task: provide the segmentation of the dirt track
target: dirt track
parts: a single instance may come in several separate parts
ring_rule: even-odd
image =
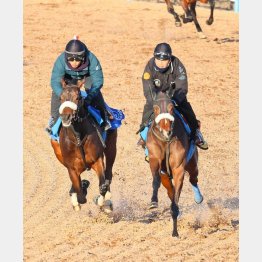
[[[90,0],[67,1],[25,0],[24,5],[24,141],[24,261],[195,261],[238,261],[238,211],[238,178],[239,174],[238,163],[238,107],[239,79],[238,75],[239,49],[238,15],[230,11],[215,10],[215,23],[209,28],[205,23],[210,10],[202,8],[197,9],[200,24],[208,38],[203,40],[199,39],[192,24],[184,25],[180,28],[175,28],[172,16],[167,13],[165,4],[128,1]],[[49,84],[53,62],[74,34],[78,34],[99,59],[104,70],[105,84],[102,91],[108,104],[124,111],[126,118],[119,130],[117,147],[118,151],[111,188],[114,202],[114,211],[111,218],[99,213],[92,201],[93,196],[98,193],[98,180],[93,172],[83,173],[82,178],[90,179],[91,185],[88,192],[88,201],[78,213],[72,210],[68,193],[71,185],[67,171],[56,159],[44,129],[49,118],[51,89]],[[172,221],[169,211],[169,200],[163,187],[159,191],[159,208],[153,212],[147,209],[151,194],[151,175],[148,165],[144,160],[143,150],[135,146],[138,138],[135,134],[140,122],[144,101],[141,83],[141,78],[145,64],[150,57],[157,42],[169,42],[175,55],[179,57],[187,69],[189,80],[189,99],[198,117],[202,122],[202,130],[211,148],[207,151],[201,151],[199,165],[200,170],[199,185],[205,199],[199,206],[194,203],[193,195],[187,176],[180,200],[180,206],[182,213],[178,226],[180,237],[179,241],[171,237]],[[180,7],[175,8],[182,14]]]

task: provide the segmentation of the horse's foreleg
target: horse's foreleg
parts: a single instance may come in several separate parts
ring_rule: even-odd
[[[179,199],[183,185],[184,175],[184,168],[181,166],[172,171],[173,177],[173,183],[175,191],[174,195],[174,199],[171,205],[171,213],[173,221],[173,231],[172,236],[174,237],[178,237],[179,235],[177,229],[177,218],[179,214],[179,207],[178,205]]]
[[[70,178],[70,179],[72,183],[72,187],[70,191],[71,202],[73,206],[74,210],[78,211],[79,209],[80,211],[80,207],[79,203],[82,204],[86,203],[86,199],[85,194],[83,194],[80,175],[75,170],[71,169],[68,170]]]
[[[182,24],[178,14],[175,11],[173,5],[170,0],[165,0],[167,7],[168,12],[174,16],[175,21],[175,25],[178,27],[182,26]]]
[[[211,25],[212,24],[214,20],[213,16],[215,4],[215,0],[209,0],[210,8],[210,17],[209,18],[206,22],[207,25]]]
[[[152,193],[151,202],[149,208],[150,209],[158,207],[158,190],[161,184],[161,179],[159,173],[159,167],[160,165],[158,159],[152,158],[150,158],[150,167],[153,179],[152,184],[153,191]]]

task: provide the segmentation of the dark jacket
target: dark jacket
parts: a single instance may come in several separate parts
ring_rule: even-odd
[[[145,68],[142,78],[144,95],[146,99],[146,103],[152,105],[156,94],[158,91],[166,92],[170,98],[175,100],[177,104],[181,103],[185,100],[188,90],[188,86],[187,75],[186,70],[184,66],[178,58],[174,56],[171,57],[171,62],[167,71],[163,73],[159,72],[155,66],[154,61],[154,57],[150,59]]]
[[[93,53],[88,50],[86,60],[87,62],[85,67],[80,70],[73,70],[69,68],[65,61],[65,52],[59,55],[54,64],[51,77],[51,86],[56,95],[60,96],[62,92],[61,78],[65,77],[66,75],[75,79],[82,79],[83,77],[87,77],[87,80],[85,84],[85,88],[89,90],[88,93],[90,97],[95,97],[99,91],[102,87],[104,82],[102,69],[100,63],[97,58]],[[87,85],[89,84],[91,79],[91,87]]]

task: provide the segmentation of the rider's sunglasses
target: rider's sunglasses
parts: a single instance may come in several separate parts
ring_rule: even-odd
[[[76,57],[78,56],[74,57],[69,57],[68,56],[67,61],[73,62],[72,61],[76,60],[75,61],[79,62],[83,60],[83,58],[81,57]]]
[[[170,55],[163,52],[158,52],[160,53],[155,53],[154,56],[156,59],[161,60],[169,60],[171,58]]]

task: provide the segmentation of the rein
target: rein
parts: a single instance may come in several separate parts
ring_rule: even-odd
[[[167,173],[170,180],[173,178],[172,175],[169,164],[170,150],[170,146],[173,142],[177,140],[177,137],[175,136],[173,136],[173,128],[174,122],[172,125],[172,132],[169,138],[164,137],[163,134],[162,136],[157,133],[154,128],[155,127],[157,128],[160,133],[161,134],[162,134],[159,127],[159,125],[152,125],[152,133],[156,138],[162,142],[167,143],[167,146],[165,152],[166,163]]]
[[[85,166],[85,167],[88,172],[91,168],[88,165],[85,158],[85,154],[83,145],[87,137],[87,135],[84,137],[82,141],[81,142],[80,136],[81,135],[77,132],[75,130],[72,124],[71,124],[69,128],[71,129],[76,138],[77,142],[78,143],[74,143],[73,141],[70,142],[73,142],[79,149]]]

